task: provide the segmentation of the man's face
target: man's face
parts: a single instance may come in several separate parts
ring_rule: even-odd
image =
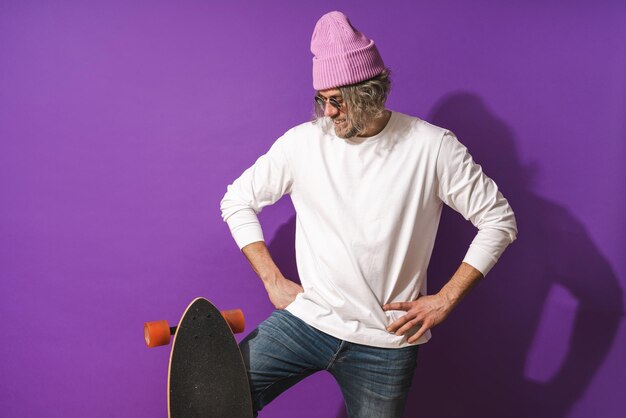
[[[341,138],[349,138],[353,137],[357,134],[356,130],[346,117],[346,110],[340,90],[336,89],[331,89],[318,92],[317,96],[322,98],[325,102],[323,106],[324,114],[332,120],[335,132],[336,135]],[[338,110],[332,103],[333,101],[341,107]],[[335,99],[332,101],[329,99]]]

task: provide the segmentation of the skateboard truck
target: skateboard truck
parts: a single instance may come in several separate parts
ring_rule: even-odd
[[[151,348],[169,344],[172,336],[176,333],[178,326],[170,327],[167,320],[160,320],[144,323],[144,338],[147,347]],[[220,312],[228,324],[233,333],[240,333],[244,331],[245,325],[243,313],[240,309],[236,309],[232,310],[226,310]]]

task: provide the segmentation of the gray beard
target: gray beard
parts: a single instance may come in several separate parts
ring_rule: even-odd
[[[355,137],[359,133],[357,129],[353,126],[350,126],[350,127],[346,133],[342,134],[339,133],[334,125],[333,124],[333,128],[336,136],[343,139],[349,139]]]

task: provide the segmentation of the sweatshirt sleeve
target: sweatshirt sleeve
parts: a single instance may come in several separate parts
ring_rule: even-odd
[[[495,182],[484,174],[480,165],[474,162],[466,147],[459,142],[453,133],[447,131],[443,137],[437,160],[438,194],[442,201],[460,214],[478,228],[478,232],[471,244],[463,260],[481,272],[485,276],[496,263],[508,245],[516,239],[517,231],[515,216],[508,202],[499,191]]]
[[[293,182],[291,171],[283,147],[284,136],[276,141],[267,153],[263,155],[237,179],[227,187],[227,191],[220,204],[222,218],[228,225],[232,235],[240,249],[251,243],[264,240],[262,229],[257,217],[263,208],[274,203],[284,195],[290,193]]]

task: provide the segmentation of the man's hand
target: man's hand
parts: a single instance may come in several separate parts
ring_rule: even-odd
[[[397,302],[383,305],[383,310],[400,310],[408,312],[387,327],[387,331],[395,333],[397,335],[404,335],[411,329],[416,326],[420,326],[419,330],[414,334],[408,338],[408,343],[413,343],[423,336],[426,331],[442,322],[446,318],[453,308],[453,304],[440,294],[426,296],[420,296],[417,300],[410,302]]]
[[[268,281],[264,283],[270,300],[277,309],[281,310],[288,306],[295,299],[298,294],[303,292],[303,288],[296,283],[283,277],[272,281]]]
[[[250,263],[254,270],[261,279],[272,303],[278,310],[283,309],[289,305],[294,300],[298,293],[302,293],[304,289],[300,285],[284,277],[274,262],[270,254],[268,249],[263,241],[259,241],[247,245],[241,249]]]
[[[397,335],[404,335],[412,328],[419,325],[419,330],[407,339],[409,343],[413,343],[423,336],[426,331],[442,322],[462,299],[483,277],[482,273],[467,263],[463,262],[451,278],[436,295],[420,296],[417,300],[410,302],[396,302],[383,305],[383,310],[402,310],[408,312],[403,316],[388,326],[386,331],[393,332]]]

